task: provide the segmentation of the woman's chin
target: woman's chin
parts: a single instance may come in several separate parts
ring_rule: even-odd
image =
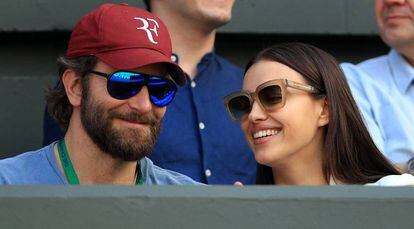
[[[255,151],[254,157],[255,155],[255,160],[260,164],[264,165],[269,166],[271,165],[273,161],[272,158],[269,157],[269,155],[265,155],[267,154],[261,152],[259,153],[260,152],[256,153]]]

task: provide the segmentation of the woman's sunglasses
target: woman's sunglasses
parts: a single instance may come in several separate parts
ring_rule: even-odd
[[[275,80],[268,81],[262,84],[257,87],[255,92],[241,91],[232,93],[225,97],[224,102],[228,112],[233,121],[238,121],[244,116],[250,114],[255,99],[261,107],[266,110],[270,109],[276,109],[281,108],[285,105],[286,97],[287,87],[289,87],[315,94],[320,93],[317,89],[312,86],[299,83],[285,79],[277,79]]]
[[[88,72],[107,78],[107,89],[109,94],[115,99],[124,100],[132,97],[139,93],[141,89],[145,86],[148,88],[150,100],[155,106],[162,107],[168,105],[173,99],[177,91],[177,87],[173,81],[166,78],[135,72],[120,70],[122,71],[117,71],[111,74],[108,74],[92,70],[93,71]]]

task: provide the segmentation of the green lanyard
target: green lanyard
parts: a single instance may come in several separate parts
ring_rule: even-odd
[[[79,180],[77,175],[74,169],[67,150],[64,139],[63,139],[58,142],[58,151],[61,163],[69,184],[79,184]],[[144,180],[140,168],[139,170],[139,165],[137,165],[136,174],[137,172],[137,178],[135,184],[138,185],[144,184]]]

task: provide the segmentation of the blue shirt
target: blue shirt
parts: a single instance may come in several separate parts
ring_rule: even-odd
[[[414,156],[414,67],[409,64],[397,51],[391,49],[390,54],[367,60],[355,66],[350,64],[341,64],[346,76],[353,95],[361,111],[371,135],[378,147],[384,154],[389,159],[394,163],[404,163]]]
[[[44,184],[68,184],[67,180],[59,168],[54,154],[53,147],[54,143],[49,145],[36,151],[25,153],[8,159],[0,160],[0,184],[20,185],[25,184],[37,185]],[[186,176],[175,172],[162,169],[152,163],[150,159],[146,158],[140,159],[140,165],[141,173],[144,179],[144,183],[149,185],[151,184],[170,185],[193,184],[199,184]]]
[[[242,86],[243,74],[242,70],[213,52],[204,56],[197,67],[197,74],[194,79],[184,87],[180,88],[173,102],[168,106],[160,134],[153,152],[150,157],[158,166],[185,174],[202,183],[215,184],[232,184],[236,181],[241,181],[245,184],[255,184],[256,166],[253,154],[249,148],[239,125],[231,121],[224,106],[223,100],[226,95],[234,91],[241,90]]]

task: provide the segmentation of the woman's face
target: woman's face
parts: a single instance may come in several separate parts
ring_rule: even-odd
[[[273,167],[282,165],[290,162],[294,163],[298,160],[307,160],[315,157],[315,154],[321,154],[323,142],[323,132],[322,127],[329,122],[327,107],[324,99],[315,99],[309,92],[287,87],[286,100],[285,105],[281,108],[274,109],[270,108],[264,109],[254,100],[250,114],[244,116],[241,120],[241,127],[258,163]],[[261,60],[249,68],[244,78],[243,89],[252,92],[254,92],[258,86],[268,81],[276,79],[285,79],[303,84],[307,84],[303,77],[297,72],[287,66],[277,62],[265,60]]]

